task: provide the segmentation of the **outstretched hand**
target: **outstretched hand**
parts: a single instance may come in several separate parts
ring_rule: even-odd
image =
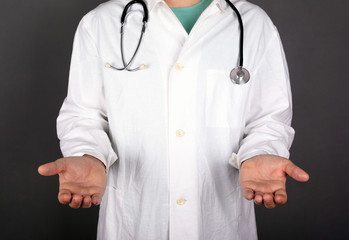
[[[75,157],[69,157],[57,159],[56,161],[41,165],[38,169],[39,173],[44,176],[52,176],[58,174],[59,176],[59,190],[58,199],[61,204],[68,204],[72,208],[80,208],[78,207],[88,208],[92,205],[99,205],[105,190],[107,182],[105,167],[103,163],[94,157],[79,156]]]
[[[303,170],[294,164],[288,159],[272,155],[260,155],[251,158],[243,162],[240,168],[240,182],[244,197],[249,200],[254,199],[254,202],[258,205],[264,204],[266,208],[274,208],[277,204],[280,205],[287,203],[286,180],[287,175],[300,182],[305,182],[309,180],[309,175]]]

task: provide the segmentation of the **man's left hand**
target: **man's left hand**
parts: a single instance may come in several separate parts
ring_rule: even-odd
[[[298,167],[288,159],[273,155],[260,155],[251,158],[243,162],[240,168],[240,182],[244,197],[249,200],[253,199],[256,204],[260,205],[264,204],[266,208],[274,208],[277,204],[280,205],[287,203],[286,180],[287,175],[300,182],[305,182],[309,180],[309,176],[305,171]]]

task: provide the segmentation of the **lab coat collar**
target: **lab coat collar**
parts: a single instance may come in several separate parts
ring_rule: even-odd
[[[164,0],[145,0],[145,1],[147,5],[148,11],[151,12],[154,7],[158,4],[160,3],[163,4],[165,3]]]
[[[156,5],[160,3],[163,4],[165,4],[164,0],[145,0],[146,3],[149,11],[150,13]],[[224,11],[229,7],[225,0],[213,0],[214,3],[215,1],[215,5],[222,11]],[[238,1],[240,0],[229,0],[233,3]]]
[[[212,1],[216,2],[216,6],[223,12],[227,9],[230,8],[228,4],[227,4],[225,0],[214,0]],[[236,4],[234,3],[242,0],[240,0],[228,0],[231,2],[234,4]]]

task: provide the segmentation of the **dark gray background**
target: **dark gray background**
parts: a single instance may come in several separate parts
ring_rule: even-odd
[[[98,5],[103,0],[1,0],[0,9],[0,131],[1,164],[0,179],[0,239],[95,239],[98,208],[74,210],[60,205],[57,200],[58,184],[57,177],[44,178],[38,175],[36,170],[38,165],[61,157],[55,126],[56,117],[67,91],[68,74],[73,37],[78,23],[84,14]],[[291,160],[309,172],[311,177],[308,183],[298,183],[289,179],[287,185],[289,200],[286,205],[269,210],[256,206],[258,230],[260,239],[349,239],[347,223],[349,193],[348,188],[348,102],[349,36],[347,31],[349,23],[349,0],[254,0],[253,2],[265,9],[279,30],[288,60],[292,84],[294,107],[294,118],[293,125],[296,130],[296,137],[291,150]]]

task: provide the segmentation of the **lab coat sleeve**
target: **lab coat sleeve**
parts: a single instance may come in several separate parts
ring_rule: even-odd
[[[107,171],[112,164],[117,160],[117,156],[112,147],[108,133],[109,126],[105,106],[105,99],[103,81],[101,69],[103,65],[93,38],[88,27],[89,16],[85,16],[81,21],[76,32],[74,40],[67,95],[60,110],[57,120],[57,134],[60,141],[61,150],[64,157],[73,156],[80,156],[88,154],[99,159],[105,164]]]
[[[281,41],[277,30],[274,26],[274,31],[257,66],[252,74],[248,108],[246,114],[246,122],[243,139],[240,143],[240,147],[238,152],[233,154],[230,160],[231,164],[239,169],[242,162],[254,156],[265,154],[270,154],[280,156],[285,158],[289,158],[289,152],[294,136],[294,131],[291,126],[292,114],[292,101],[288,69],[286,60]]]

